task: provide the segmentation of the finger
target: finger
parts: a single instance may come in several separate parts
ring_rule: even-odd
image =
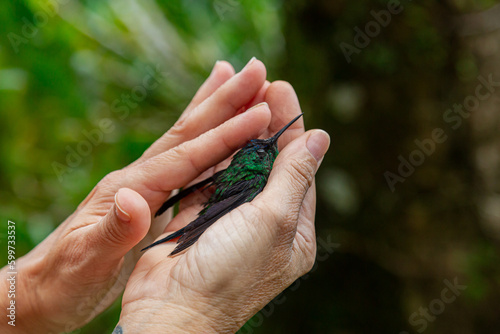
[[[266,72],[264,64],[256,59],[252,59],[243,70],[229,79],[212,94],[201,103],[175,123],[173,127],[150,147],[136,163],[140,163],[156,155],[166,151],[184,142],[197,137],[201,134],[221,124],[236,115],[237,111],[248,103],[259,91],[265,82]]]
[[[129,173],[130,177],[126,182],[136,186],[143,186],[151,192],[141,192],[154,209],[164,201],[165,193],[184,186],[204,171],[231,155],[235,150],[242,146],[251,139],[258,137],[269,124],[271,113],[266,103],[250,110],[227,121],[220,126],[207,132],[195,139],[180,145],[154,157],[139,165]]]
[[[150,226],[151,220],[150,210],[148,204],[143,197],[133,190],[126,188],[120,188],[115,196],[115,203],[99,223],[89,226],[89,231],[86,237],[88,240],[89,252],[95,256],[111,261],[120,259],[140,241],[142,240],[147,233]]]
[[[306,194],[313,183],[316,172],[318,167],[318,163],[322,158],[328,149],[330,140],[326,132],[319,130],[313,130],[304,134],[287,145],[277,158],[265,189],[259,198],[258,196],[255,202],[265,210],[269,210],[277,213],[277,231],[295,233],[299,215]]]
[[[244,107],[247,109],[248,109],[254,106],[263,102],[265,102],[265,95],[268,88],[271,84],[270,82],[266,80],[264,84],[261,88],[257,93],[255,97]],[[240,109],[239,113],[240,112],[244,112],[245,109]]]
[[[292,86],[288,82],[282,81],[275,81],[266,89],[265,100],[272,111],[272,119],[270,125],[269,132],[264,135],[268,137],[273,135],[281,129],[286,124],[296,116],[302,113],[297,96]],[[300,118],[285,131],[279,140],[279,147],[281,148],[294,139],[301,135],[304,131],[304,122],[303,118]]]
[[[232,77],[235,73],[234,69],[231,64],[225,61],[217,61],[210,75],[207,79],[198,90],[197,92],[183,114],[187,114],[195,108],[211,95],[223,84]]]

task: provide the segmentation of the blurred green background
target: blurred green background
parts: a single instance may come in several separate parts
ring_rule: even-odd
[[[345,0],[283,1],[105,0],[3,1],[0,5],[0,154],[0,238],[5,246],[8,219],[16,222],[18,256],[27,253],[65,219],[103,176],[130,163],[174,123],[218,58],[228,60],[239,70],[254,55],[267,65],[269,80],[285,79],[295,87],[303,109],[307,128],[324,128],[332,137],[332,146],[317,175],[318,191],[317,217],[318,259],[313,271],[292,285],[242,328],[240,333],[464,333],[500,333],[500,264],[498,254],[500,239],[500,105],[499,87],[482,81],[500,82],[500,7],[492,0],[405,1]],[[69,151],[86,139],[85,134],[99,128],[103,118],[114,127],[71,168],[60,170]],[[111,333],[119,317],[119,301],[77,333]],[[166,73],[161,86],[142,95],[137,88],[152,67]],[[442,129],[441,141],[429,144],[435,130]],[[456,291],[444,290],[455,282],[466,287]],[[135,92],[138,103],[125,102]],[[467,109],[448,111],[463,103]],[[120,106],[123,112],[117,113],[109,106]]]

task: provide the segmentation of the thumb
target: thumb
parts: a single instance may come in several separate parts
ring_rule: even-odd
[[[291,216],[296,217],[299,213],[303,201],[309,187],[313,184],[314,178],[320,163],[329,146],[330,140],[329,135],[325,132],[321,130],[312,130],[305,133],[288,144],[278,156],[275,162],[263,195],[263,202],[271,205],[283,220],[290,220]]]
[[[92,240],[91,252],[96,252],[100,255],[104,256],[107,260],[120,259],[140,241],[144,238],[148,231],[151,223],[151,217],[149,205],[141,195],[130,189],[121,187],[115,195],[115,202],[107,214],[103,217],[99,223],[95,224],[90,232],[89,240]]]

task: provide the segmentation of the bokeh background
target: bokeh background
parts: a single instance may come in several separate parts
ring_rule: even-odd
[[[266,62],[269,80],[285,79],[294,85],[302,105],[307,128],[324,128],[332,137],[332,146],[319,171],[317,217],[318,259],[313,271],[295,283],[247,323],[239,333],[429,333],[500,333],[500,263],[498,253],[500,234],[500,87],[493,82],[500,82],[500,6],[493,0],[402,1],[348,0],[222,0],[206,1],[184,0],[27,0],[0,2],[0,197],[0,239],[5,246],[8,219],[16,222],[18,256],[29,251],[66,218],[104,175],[133,161],[176,120],[217,59],[229,60],[238,71],[253,55]],[[61,170],[71,149],[77,149],[88,133],[99,128],[103,118],[114,126],[74,166]],[[77,333],[111,333],[119,317],[119,301]],[[126,102],[152,68],[165,72],[162,85],[140,96],[138,103]],[[440,129],[439,142],[419,148],[417,142],[426,143]],[[446,289],[451,283],[462,286],[454,292]]]

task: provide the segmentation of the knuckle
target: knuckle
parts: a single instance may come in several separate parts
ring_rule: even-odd
[[[107,198],[114,195],[114,194],[121,186],[125,177],[126,171],[122,169],[123,170],[117,170],[110,173],[103,177],[92,190],[89,194],[78,206],[77,211],[81,210],[85,207],[90,203],[93,202],[95,203],[103,200],[103,198]]]
[[[192,114],[197,112],[196,111],[198,110],[198,106],[193,109],[189,111],[184,111],[181,116],[168,131],[167,133],[171,133],[173,135],[180,135],[187,131],[190,123],[188,120]]]
[[[242,107],[230,98],[228,98],[227,97],[226,102],[229,106],[229,107],[235,111],[237,111]]]
[[[234,151],[237,147],[234,146],[234,143],[228,142],[226,138],[223,135],[221,139],[222,143],[226,149],[226,150],[230,151]]]
[[[172,137],[174,138],[182,136],[186,131],[186,125],[189,123],[185,121],[188,118],[181,118],[168,130],[166,134],[168,137]]]
[[[147,149],[141,156],[142,157],[138,160],[143,162],[166,151],[167,149],[163,147],[164,145],[178,142],[182,133],[173,127],[167,132]],[[132,166],[136,163],[133,163]]]
[[[196,111],[196,107],[195,109],[188,112],[184,112],[181,116],[168,131],[164,134],[160,140],[166,143],[170,142],[174,142],[179,143],[180,141],[187,140],[193,137],[193,122],[191,122],[189,117],[192,113]]]
[[[123,232],[120,229],[118,225],[113,222],[108,222],[104,235],[107,240],[113,244],[122,244],[126,243],[127,239]],[[111,209],[115,211],[115,208]]]
[[[101,181],[102,185],[109,185],[117,183],[118,181],[122,179],[124,175],[124,171],[122,170],[117,170],[107,174]]]
[[[198,165],[197,161],[194,157],[191,150],[185,145],[184,144],[179,146],[175,149],[176,156],[177,154],[177,159],[182,159],[184,156],[185,158],[188,162],[194,169],[198,174],[200,174],[206,170],[202,168],[202,167]]]

